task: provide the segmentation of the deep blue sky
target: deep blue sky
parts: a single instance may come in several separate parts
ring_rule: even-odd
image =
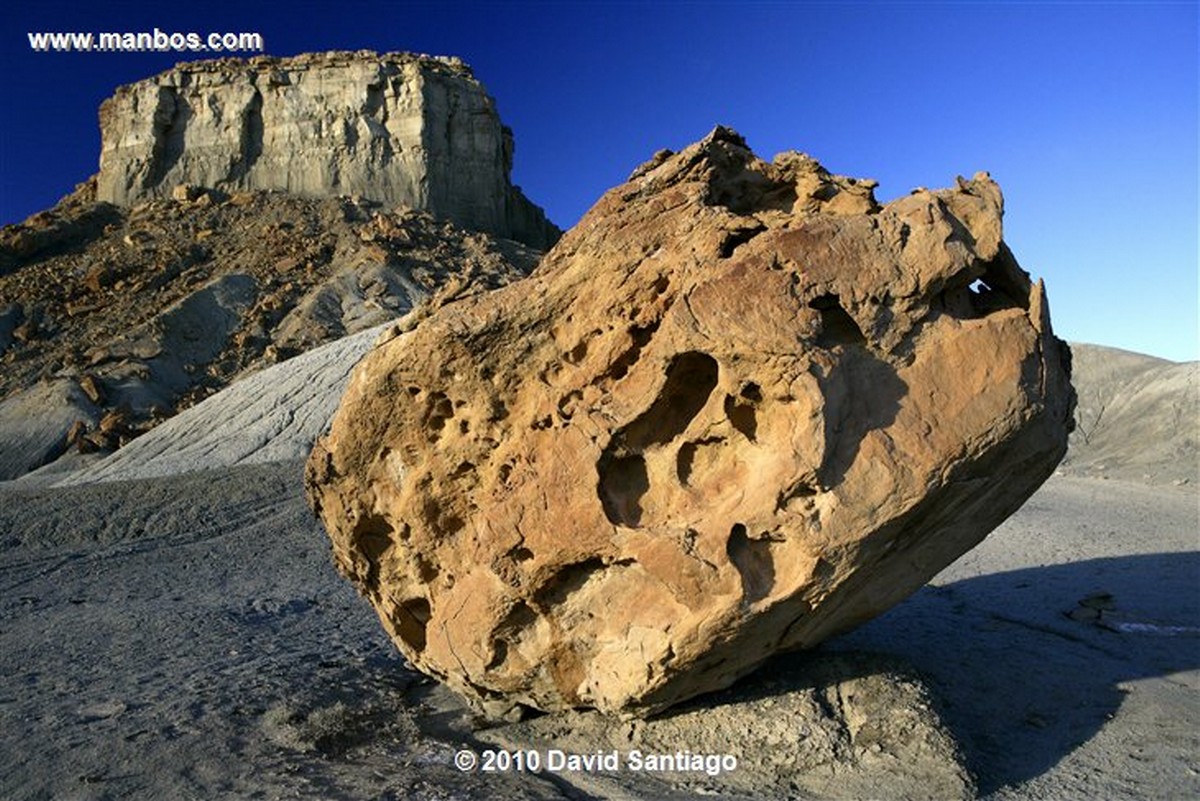
[[[31,31],[259,31],[272,55],[331,49],[405,50],[462,56],[496,99],[502,118],[516,133],[515,181],[563,227],[569,227],[604,192],[660,147],[680,149],[721,123],[738,129],[763,158],[788,148],[807,151],[834,172],[878,179],[881,200],[902,195],[914,186],[947,187],[957,175],[988,169],[1006,192],[1006,238],[1025,270],[1047,281],[1055,328],[1061,336],[1182,360],[1198,358],[1198,118],[1200,27],[1197,3],[512,3],[286,2],[225,8],[219,3],[111,2],[103,3],[7,2],[0,24],[0,223],[14,222],[53,203],[97,168],[99,146],[96,107],[116,86],[163,70],[193,55],[32,53],[26,34]]]

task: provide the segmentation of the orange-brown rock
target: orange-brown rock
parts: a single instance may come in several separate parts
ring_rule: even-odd
[[[941,192],[920,190],[880,207],[868,182],[830,175],[808,156],[788,152],[765,164],[731,131],[720,129],[679,154],[661,153],[602,199],[523,282],[437,308],[416,327],[378,345],[357,367],[328,435],[315,448],[305,475],[310,499],[329,531],[337,564],[375,606],[385,627],[411,662],[497,716],[525,706],[546,710],[585,707],[638,716],[733,682],[779,650],[805,648],[876,616],[914,591],[1015,511],[1055,468],[1065,450],[1073,403],[1068,349],[1052,334],[1044,290],[1022,271],[1001,239],[1002,193],[985,173]]]

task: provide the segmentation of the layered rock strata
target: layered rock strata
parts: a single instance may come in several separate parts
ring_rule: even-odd
[[[522,282],[451,304],[369,353],[356,368],[328,436],[318,442],[305,473],[309,498],[329,532],[337,565],[374,605],[385,627],[409,660],[494,715],[587,706],[624,715],[644,715],[733,682],[779,650],[807,648],[879,614],[917,589],[1016,510],[1055,468],[1065,451],[1074,401],[1067,347],[1052,334],[1045,290],[1020,269],[1001,237],[1002,197],[986,173],[941,191],[920,190],[881,207],[867,182],[833,175],[794,151],[764,163],[731,130],[720,129],[677,155],[664,151],[603,197]]]
[[[223,59],[181,64],[158,76],[119,88],[100,108],[102,146],[97,191],[99,200],[123,206],[170,195],[176,185],[186,182],[223,190],[274,189],[314,197],[356,195],[388,205],[402,205],[429,212],[463,226],[546,249],[561,232],[509,181],[514,149],[512,132],[501,123],[493,101],[461,60],[395,53],[381,55],[363,51],[307,54],[290,58]]]

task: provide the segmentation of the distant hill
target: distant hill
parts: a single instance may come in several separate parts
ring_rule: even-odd
[[[1200,481],[1200,362],[1179,363],[1099,345],[1071,343],[1073,358],[1073,382],[1078,394],[1077,423],[1062,470],[1068,474],[1102,476],[1155,483],[1195,483]]]

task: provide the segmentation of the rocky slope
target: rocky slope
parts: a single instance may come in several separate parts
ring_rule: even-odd
[[[1063,467],[1067,473],[1127,479],[1155,484],[1196,482],[1200,477],[1200,362],[1178,363],[1098,345],[1072,344],[1074,380],[1078,393],[1077,423]]]
[[[510,181],[514,146],[512,132],[502,125],[492,99],[460,59],[363,51],[307,54],[289,58],[220,59],[181,64],[157,76],[121,88],[100,107],[102,144],[97,199],[123,206],[169,195],[178,183],[192,183],[224,190],[275,189],[310,197],[357,195],[389,206],[400,205],[425,210],[468,229],[482,231],[544,249],[561,233]]]
[[[265,191],[222,193],[185,187],[175,197],[148,201],[127,209],[94,200],[93,187],[85,185],[53,209],[0,232],[0,479],[16,477],[57,457],[71,444],[84,451],[109,451],[243,375],[325,343],[397,318],[442,287],[447,297],[501,285],[526,274],[537,261],[538,252],[517,243],[467,231],[422,212],[341,198],[316,199]]]

